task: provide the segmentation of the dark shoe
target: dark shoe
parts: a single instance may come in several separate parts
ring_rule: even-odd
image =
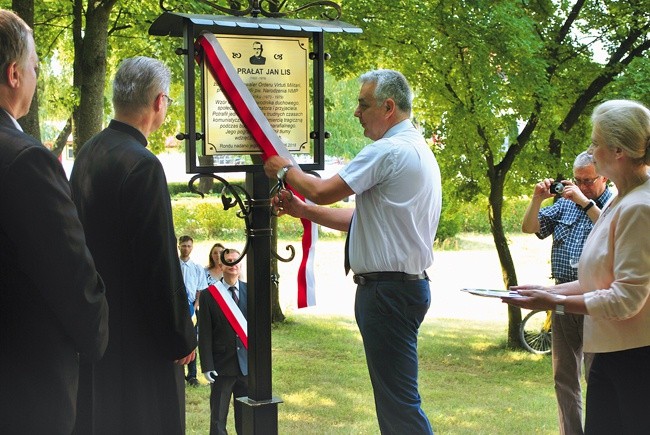
[[[194,387],[198,387],[200,385],[197,379],[195,378],[189,378],[187,381],[190,386]]]

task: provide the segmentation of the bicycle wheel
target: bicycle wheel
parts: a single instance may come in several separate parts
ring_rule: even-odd
[[[531,311],[523,320],[520,327],[520,339],[524,348],[530,352],[537,354],[547,354],[551,352],[552,334],[552,311],[538,311]]]

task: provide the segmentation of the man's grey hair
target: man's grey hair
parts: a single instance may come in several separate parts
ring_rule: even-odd
[[[163,63],[155,59],[142,56],[125,59],[120,65],[113,82],[113,104],[116,110],[123,110],[130,111],[149,106],[154,100],[159,93],[168,93],[171,81],[171,72]]]
[[[588,167],[593,165],[593,156],[587,153],[589,152],[586,151],[582,151],[576,158],[574,162],[573,167],[574,169],[579,168],[583,168]]]
[[[390,98],[394,100],[399,110],[410,116],[412,108],[413,94],[406,78],[398,71],[383,69],[366,72],[358,79],[362,84],[369,83],[376,83],[374,95],[380,106],[386,99]]]
[[[30,52],[30,45],[32,38],[32,31],[26,23],[17,15],[12,11],[0,9],[0,84],[8,83],[6,74],[7,69],[11,63],[15,62],[23,66],[27,60]]]

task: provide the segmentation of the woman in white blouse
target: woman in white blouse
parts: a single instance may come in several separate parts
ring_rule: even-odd
[[[650,161],[650,110],[639,103],[627,100],[611,100],[596,107],[592,116],[592,143],[588,151],[592,154],[598,174],[608,178],[617,186],[618,194],[603,211],[586,241],[578,267],[578,281],[547,287],[529,285],[514,287],[523,297],[503,299],[508,303],[519,307],[585,314],[584,329],[584,351],[596,353],[589,376],[587,392],[585,434],[625,434],[648,433],[650,426],[650,179],[648,172]]]
[[[221,253],[226,248],[220,243],[215,243],[210,250],[209,257],[209,262],[205,269],[208,285],[213,285],[222,278],[222,266],[220,257]]]

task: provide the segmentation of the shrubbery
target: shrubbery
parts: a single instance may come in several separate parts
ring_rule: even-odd
[[[172,200],[172,207],[175,229],[177,236],[184,235],[190,235],[196,240],[235,241],[245,240],[245,220],[238,217],[238,205],[226,211],[224,211],[219,195],[210,195],[203,199],[193,194],[194,198],[186,197],[184,193]],[[302,233],[302,226],[300,221],[287,216],[278,219],[278,234],[281,239],[298,239]]]
[[[174,192],[172,203],[175,227],[177,236],[187,234],[198,240],[211,240],[222,241],[243,240],[245,236],[245,221],[237,216],[236,207],[224,212],[219,193],[211,194],[202,199],[198,195],[190,194],[185,183],[170,183],[170,192]],[[443,204],[443,211],[437,236],[439,242],[454,238],[457,234],[465,232],[482,233],[490,233],[487,198],[471,203]],[[506,199],[504,203],[503,221],[505,233],[520,232],[522,219],[529,201],[527,198]],[[302,226],[299,220],[286,216],[278,218],[278,235],[280,239],[294,240],[299,238],[302,233]],[[321,228],[319,238],[343,237],[337,232],[325,231]]]

